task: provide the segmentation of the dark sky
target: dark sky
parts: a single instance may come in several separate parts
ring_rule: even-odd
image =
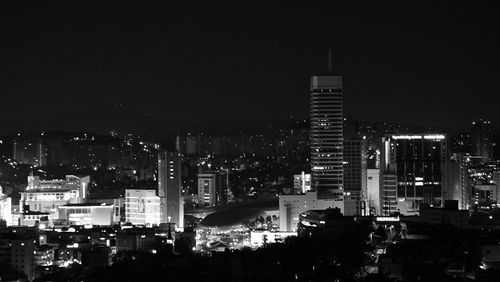
[[[240,121],[260,121],[308,116],[309,107],[308,76],[325,71],[329,45],[333,50],[335,70],[344,76],[345,116],[366,121],[390,121],[465,129],[474,117],[490,118],[498,131],[500,122],[499,105],[499,27],[498,10],[480,1],[469,2],[469,6],[432,2],[428,4],[369,4],[359,1],[302,3],[296,6],[266,3],[261,5],[224,5],[213,2],[200,6],[194,0],[185,5],[158,5],[114,3],[103,6],[99,2],[73,1],[73,4],[55,6],[41,3],[0,9],[1,32],[0,55],[0,132],[19,130],[67,129],[104,130],[115,128],[147,130],[168,130],[183,123],[201,126],[232,127]]]

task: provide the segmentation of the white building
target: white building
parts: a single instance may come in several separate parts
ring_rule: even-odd
[[[311,190],[311,174],[307,174],[306,175],[304,171],[301,172],[303,173],[294,175],[294,194],[301,194]]]
[[[8,226],[12,225],[12,213],[11,198],[4,194],[3,193],[2,187],[0,185],[0,219],[5,220],[7,225]]]
[[[57,213],[57,206],[64,205],[71,203],[83,203],[88,193],[88,185],[90,181],[90,176],[80,177],[67,174],[65,179],[47,180],[40,180],[38,176],[28,176],[28,185],[25,191],[21,192],[21,198],[19,204],[20,212],[28,211],[47,212],[52,214]]]
[[[119,209],[113,205],[105,204],[67,204],[69,205],[60,206],[58,207],[59,215],[59,219],[66,220],[72,225],[97,225],[106,226],[113,225],[119,222],[120,218]]]
[[[279,209],[280,227],[280,231],[296,231],[299,220],[299,214],[308,210],[314,210],[318,209],[323,210],[329,208],[343,208],[343,202],[332,199],[318,199],[318,195],[317,191],[310,191],[300,195],[279,195]]]
[[[135,225],[148,225],[146,226],[159,225],[160,223],[160,197],[156,195],[156,190],[146,190],[126,189],[125,206],[125,210],[126,222],[129,222]]]
[[[206,206],[214,206],[216,203],[216,174],[214,173],[205,173],[201,174],[198,174],[198,195],[200,202],[204,204]]]
[[[367,200],[368,208],[371,214],[378,215],[382,215],[381,203],[380,194],[380,169],[367,169]]]

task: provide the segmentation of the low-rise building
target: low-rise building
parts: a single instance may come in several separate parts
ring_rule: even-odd
[[[69,204],[62,206],[58,206],[59,215],[59,219],[68,221],[70,225],[99,225],[103,226],[112,225],[119,223],[120,216],[119,211],[114,205],[104,204],[93,204],[85,203],[83,204]]]
[[[326,199],[318,199],[317,191],[309,191],[304,194],[298,195],[279,195],[279,209],[280,227],[280,231],[296,231],[299,220],[299,215],[304,212],[308,210],[323,210],[329,208],[339,208],[343,209],[343,202]]]

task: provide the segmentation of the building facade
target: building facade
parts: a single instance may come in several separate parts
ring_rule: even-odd
[[[285,232],[295,232],[297,229],[297,225],[299,221],[299,215],[304,212],[308,210],[323,210],[329,208],[338,208],[335,201],[331,201],[330,199],[322,199],[318,198],[318,191],[309,191],[304,194],[300,195],[279,195],[279,211],[280,227],[280,231]]]
[[[181,157],[178,151],[169,152],[171,151],[166,151],[159,153],[158,164],[158,195],[160,198],[160,219],[161,223],[175,223],[177,228],[183,228],[184,224],[184,206],[182,196],[181,173]]]
[[[343,198],[344,194],[343,179],[343,85],[341,76],[315,76],[311,77],[310,88],[310,119],[311,117],[310,133],[311,169],[312,185],[312,189],[318,191],[318,197],[322,199],[329,199],[333,201],[337,201],[339,207],[343,212]]]
[[[19,204],[21,212],[28,211],[33,211],[53,213],[57,213],[57,206],[73,203],[83,203],[87,197],[88,191],[88,187],[90,180],[89,176],[80,177],[72,175],[66,175],[66,179],[46,180],[40,180],[38,176],[28,176],[28,185],[24,192],[20,192],[21,196]]]
[[[381,199],[380,195],[381,191],[380,187],[380,169],[367,169],[367,200],[366,198],[368,213],[370,215],[382,215],[381,203]]]
[[[388,173],[396,175],[397,187],[396,195],[397,199],[396,206],[396,210],[402,214],[407,215],[414,215],[418,214],[420,204],[423,203],[438,207],[442,206],[444,202],[443,171],[449,158],[448,153],[447,140],[444,134],[413,134],[409,135],[389,135],[383,138],[383,146],[384,150],[383,165],[384,173]]]
[[[101,204],[90,204],[87,203],[83,204],[70,204],[58,207],[59,215],[59,219],[66,220],[72,225],[94,225],[107,226],[117,224],[120,220],[120,216],[119,209],[113,205]]]
[[[311,190],[311,174],[307,174],[303,171],[301,172],[303,173],[294,175],[294,187],[293,194],[301,194]]]
[[[155,190],[146,190],[126,189],[125,191],[126,195],[125,200],[125,214],[126,222],[129,222],[135,225],[141,225],[152,226],[160,224],[160,197],[157,196]]]
[[[367,144],[366,140],[345,140],[343,143],[343,157],[344,169],[343,173],[344,193],[344,215],[348,216],[355,215],[366,215],[367,213],[366,203],[367,193]]]

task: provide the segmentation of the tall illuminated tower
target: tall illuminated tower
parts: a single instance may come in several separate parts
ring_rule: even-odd
[[[331,67],[331,56],[329,56],[329,63],[327,75],[317,76],[312,76],[310,83],[310,117],[311,121],[310,128],[311,171],[312,181],[312,186],[311,188],[318,191],[318,198],[325,199],[329,199],[341,202],[343,201],[343,89],[342,76],[332,74]]]
[[[160,198],[160,223],[175,223],[177,228],[184,228],[184,210],[181,192],[181,161],[179,152],[175,151],[173,152],[165,151],[160,153],[159,152],[158,167],[158,195]]]

